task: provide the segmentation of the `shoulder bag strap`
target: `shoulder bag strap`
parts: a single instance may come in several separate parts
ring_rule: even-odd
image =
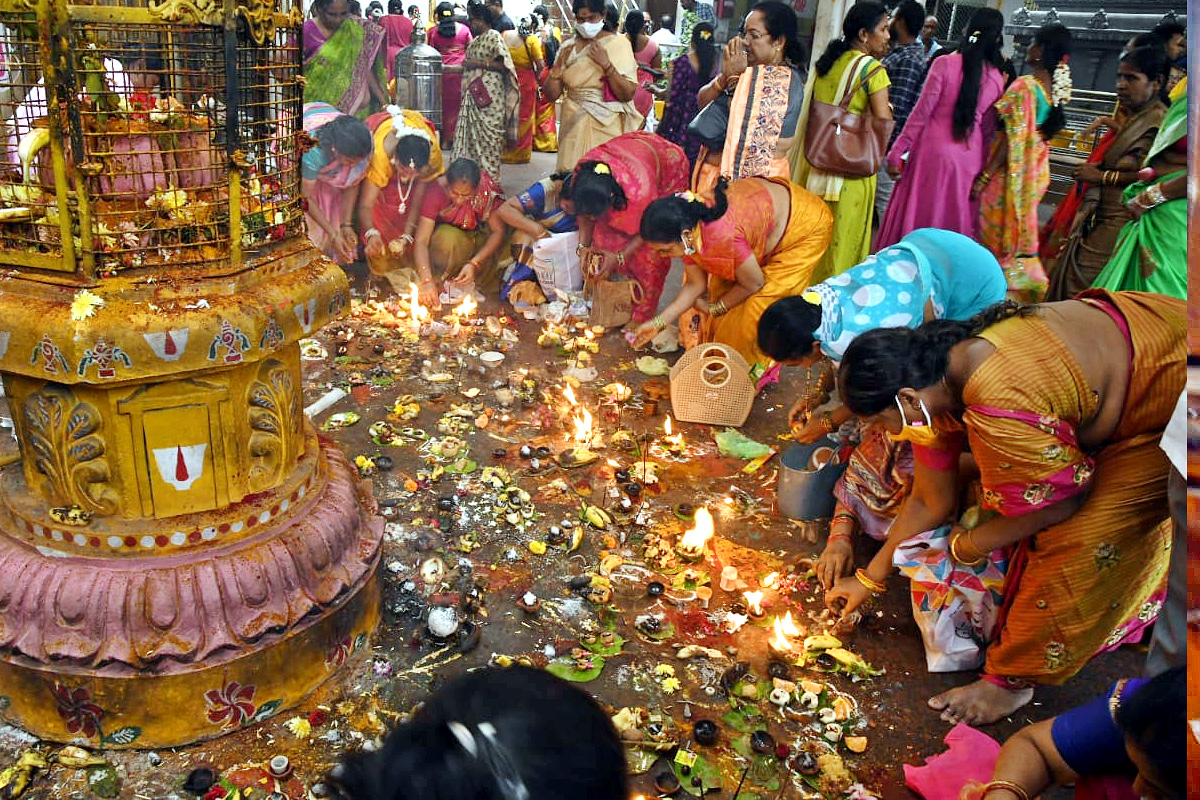
[[[857,87],[853,76],[858,72],[863,59],[868,58],[865,54],[861,54],[853,59],[848,65],[839,82],[839,87],[841,98],[838,104],[845,110],[848,106]]]

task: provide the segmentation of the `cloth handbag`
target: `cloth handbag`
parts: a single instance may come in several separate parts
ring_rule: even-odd
[[[810,106],[804,153],[806,160],[819,171],[848,178],[865,178],[876,174],[883,162],[895,120],[884,120],[871,113],[869,102],[866,113],[860,115],[849,111],[849,104],[859,85],[866,91],[870,78],[884,66],[877,61],[875,66],[858,81],[845,80],[840,102],[836,104],[824,103],[813,99]],[[847,68],[847,76],[858,72],[860,60],[870,57],[863,55]]]
[[[468,86],[468,91],[477,108],[484,109],[488,107],[492,104],[493,100],[489,91],[481,76],[474,79]]]
[[[636,279],[628,278],[622,278],[615,280],[602,279],[590,281],[584,286],[591,302],[590,324],[608,328],[622,326],[631,321],[633,306],[644,297],[642,287]]]
[[[730,115],[731,96],[726,93],[721,93],[710,103],[697,113],[688,126],[688,131],[692,134],[701,139],[703,144],[711,150],[719,151],[724,148]]]

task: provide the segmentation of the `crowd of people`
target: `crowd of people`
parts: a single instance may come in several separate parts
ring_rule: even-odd
[[[640,10],[622,19],[606,0],[573,0],[573,35],[564,36],[543,5],[514,26],[496,0],[471,0],[463,23],[451,2],[438,4],[427,38],[444,56],[441,128],[388,101],[386,57],[414,27],[386,21],[400,12],[394,3],[378,25],[348,15],[347,0],[319,0],[305,30],[305,127],[318,143],[303,159],[311,237],[330,257],[348,265],[364,252],[371,271],[437,308],[443,281],[511,298],[514,284],[535,280],[529,265],[541,238],[570,233],[589,288],[618,276],[637,285],[625,339],[638,349],[676,325],[684,342],[719,341],[736,349],[764,382],[783,365],[803,365],[810,376],[789,415],[796,440],[852,445],[817,572],[831,606],[849,618],[886,587],[893,568],[908,576],[931,670],[984,669],[980,680],[929,700],[950,721],[992,723],[1031,701],[1035,685],[1066,681],[1098,653],[1141,638],[1162,607],[1169,558],[1182,556],[1167,504],[1169,461],[1158,445],[1183,389],[1187,139],[1183,28],[1167,23],[1130,41],[1119,56],[1115,110],[1084,129],[1068,129],[1073,34],[1057,22],[1039,28],[1024,54],[1022,76],[1006,53],[1001,12],[977,8],[954,43],[936,40],[937,20],[912,0],[891,9],[871,0],[856,3],[812,67],[792,7],[778,0],[757,1],[722,48],[710,6],[685,2],[684,53],[667,60]],[[1048,223],[1039,216],[1050,182],[1050,148],[1097,139]],[[509,199],[500,190],[500,164],[527,162],[533,150],[557,152],[555,173]],[[853,538],[861,533],[883,543],[869,562],[855,566]],[[684,282],[673,298],[661,296],[673,258],[683,260]],[[1027,800],[1006,777],[988,786]],[[1020,790],[1034,794],[1051,781],[1040,773]]]

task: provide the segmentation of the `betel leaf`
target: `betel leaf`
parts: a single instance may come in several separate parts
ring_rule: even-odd
[[[672,766],[683,790],[691,795],[700,797],[708,790],[722,787],[723,777],[719,768],[702,756],[697,755],[695,762],[691,765],[689,774],[685,775],[681,772],[681,765],[673,761]],[[703,783],[699,786],[693,785],[693,779],[700,778]]]
[[[587,670],[579,670],[572,658],[560,658],[550,662],[545,669],[555,676],[571,682],[591,682],[600,676],[605,663],[604,657],[598,656],[591,656],[592,668]]]
[[[607,644],[602,643],[602,637],[598,637],[590,643],[581,641],[580,646],[600,656],[614,656],[620,654],[626,640],[619,635],[613,634],[611,642]]]

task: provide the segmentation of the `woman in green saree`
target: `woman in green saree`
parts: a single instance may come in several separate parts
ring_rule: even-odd
[[[302,30],[304,89],[304,103],[324,102],[344,113],[362,119],[386,105],[388,98],[385,88],[386,74],[383,56],[386,39],[384,30],[368,20],[350,19],[347,0],[316,0],[313,4],[313,18],[306,21]]]
[[[1124,198],[1133,218],[1123,229],[1112,256],[1092,286],[1116,291],[1131,290],[1161,293],[1183,299],[1187,299],[1187,202],[1186,197],[1187,163],[1187,82],[1185,77],[1171,92],[1171,103],[1144,163],[1153,176],[1133,184],[1126,189]]]

